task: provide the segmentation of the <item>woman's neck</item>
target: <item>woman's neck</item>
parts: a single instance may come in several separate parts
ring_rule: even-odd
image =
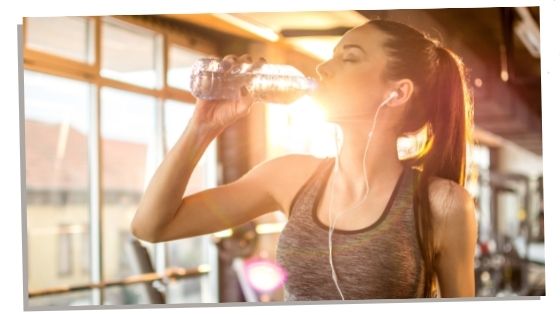
[[[367,189],[364,182],[363,165],[363,161],[364,155],[368,141],[368,136],[371,126],[371,122],[365,121],[363,122],[358,121],[350,123],[338,123],[342,131],[343,137],[342,145],[340,149],[339,171],[336,176],[336,181],[349,190],[348,193],[357,196],[363,195]],[[370,189],[379,185],[383,185],[391,178],[401,173],[403,167],[398,158],[397,147],[396,143],[398,136],[391,129],[384,129],[376,126],[369,143],[365,164],[367,174],[368,182]]]

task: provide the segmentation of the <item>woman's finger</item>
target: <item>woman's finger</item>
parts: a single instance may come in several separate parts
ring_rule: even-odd
[[[243,114],[247,114],[250,112],[252,105],[254,101],[253,97],[249,91],[246,86],[242,86],[240,90],[240,93],[241,97],[239,101],[240,109]]]
[[[249,54],[245,54],[240,57],[239,57],[238,61],[241,63],[251,63],[253,62],[252,58]]]
[[[251,65],[247,71],[248,72],[257,70],[263,66],[266,62],[266,59],[262,57],[260,57],[256,62]]]
[[[223,71],[226,72],[230,71],[237,63],[238,62],[238,58],[236,55],[232,54],[228,55],[227,55],[222,59],[221,64]]]

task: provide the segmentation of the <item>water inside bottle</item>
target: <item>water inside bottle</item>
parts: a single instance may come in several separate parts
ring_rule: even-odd
[[[251,79],[251,75],[249,74],[223,75],[222,73],[211,71],[201,71],[191,78],[191,93],[198,98],[208,100],[212,100],[235,99],[239,97],[240,90],[243,85],[247,85]]]
[[[308,93],[316,87],[313,81],[303,76],[285,76],[260,74],[253,77],[253,78],[249,87],[253,96],[260,100],[267,102],[281,104],[290,104]]]
[[[236,99],[240,96],[240,88],[245,85],[254,98],[261,101],[280,104],[289,104],[316,88],[316,82],[312,79],[306,77],[298,70],[290,66],[284,65],[264,65],[256,71],[247,71],[249,64],[242,64],[238,71],[225,73],[218,59],[202,59],[193,66],[191,82],[191,93],[198,98],[207,100]]]

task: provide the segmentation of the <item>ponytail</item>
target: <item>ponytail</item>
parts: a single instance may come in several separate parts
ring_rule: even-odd
[[[467,146],[472,143],[472,98],[466,82],[464,65],[457,55],[415,29],[404,24],[385,20],[370,20],[370,24],[390,36],[384,43],[385,52],[391,57],[385,69],[385,80],[412,79],[416,88],[412,96],[400,131],[404,133],[415,133],[423,127],[427,127],[428,136],[427,141],[421,151],[415,157],[402,161],[405,166],[417,170],[414,182],[413,205],[417,236],[424,261],[424,297],[436,297],[434,235],[431,216],[431,207],[429,197],[430,178],[438,177],[450,180],[462,186],[465,185],[467,169]]]
[[[460,185],[465,186],[467,167],[467,147],[472,141],[472,121],[471,96],[466,84],[464,67],[460,59],[449,50],[440,46],[434,46],[437,57],[437,66],[435,78],[431,91],[432,103],[431,109],[428,113],[429,133],[429,141],[421,161],[421,171],[415,180],[414,195],[414,209],[419,239],[423,239],[421,245],[425,263],[425,285],[424,289],[425,297],[436,297],[435,272],[434,268],[435,254],[431,216],[431,208],[428,190],[431,178],[435,176],[450,180]]]

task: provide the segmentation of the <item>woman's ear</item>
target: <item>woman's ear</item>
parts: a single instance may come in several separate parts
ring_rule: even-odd
[[[409,79],[404,79],[397,81],[393,84],[394,88],[393,89],[397,94],[388,105],[388,106],[392,107],[396,107],[405,105],[411,97],[413,93],[414,89],[414,83]]]

